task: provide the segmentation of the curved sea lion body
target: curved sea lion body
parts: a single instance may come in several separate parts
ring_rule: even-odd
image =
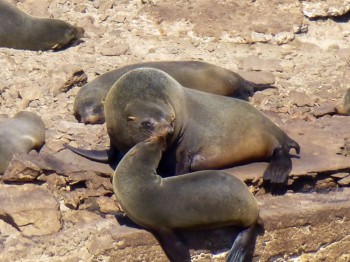
[[[9,118],[5,119],[0,122],[0,174],[3,174],[7,168],[11,160],[13,155],[17,153],[27,153],[33,149],[39,149],[45,142],[45,126],[43,122],[39,116],[33,113],[23,111],[16,114],[13,118]]]
[[[254,227],[258,219],[258,206],[254,197],[244,183],[237,178],[223,171],[214,170],[200,171],[173,177],[163,178],[158,175],[156,171],[161,158],[164,145],[163,137],[153,137],[136,145],[122,159],[113,175],[113,189],[125,213],[136,223],[166,238],[172,234],[172,230],[177,229],[210,228],[214,228],[232,225],[250,229],[241,233],[231,249],[230,256],[237,259],[231,261],[243,261],[246,251],[246,245],[251,241],[242,241],[241,238],[251,238],[254,232],[249,227]],[[171,261],[188,261],[183,253],[180,260],[179,255],[185,251],[176,249],[173,253],[168,250],[167,254]],[[176,238],[177,248],[182,245]]]
[[[167,150],[164,155],[163,159],[166,166],[165,170],[175,170],[175,174],[181,174],[199,170],[224,168],[252,161],[271,161],[264,175],[264,179],[276,183],[285,183],[292,167],[289,150],[294,147],[299,155],[300,148],[298,144],[290,138],[277,126],[258,110],[245,101],[206,93],[195,90],[184,88],[170,76],[160,70],[147,68],[133,70],[121,77],[111,89],[106,98],[105,105],[105,114],[108,133],[112,147],[124,153],[136,144],[147,139],[151,135],[156,135],[166,127],[173,128],[174,132],[169,137],[167,141]],[[172,163],[173,167],[169,169]]]
[[[270,86],[253,84],[232,71],[226,69],[209,63],[197,61],[163,61],[161,62],[150,62],[134,64],[122,67],[102,75],[84,86],[80,89],[75,99],[74,106],[74,113],[78,121],[88,124],[104,123],[104,116],[103,101],[113,84],[123,75],[131,70],[145,67],[158,69],[167,73],[175,79],[183,86],[209,93],[225,96],[238,97],[246,100],[256,90],[261,90]]]
[[[57,50],[63,48],[82,37],[84,33],[83,28],[73,26],[66,22],[58,19],[38,18],[28,15],[16,7],[2,0],[0,0],[0,47],[38,51],[39,50],[48,50],[52,49]]]

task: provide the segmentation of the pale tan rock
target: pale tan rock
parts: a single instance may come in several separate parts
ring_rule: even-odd
[[[105,56],[118,56],[128,54],[130,53],[130,46],[126,43],[108,42],[102,46],[101,50],[101,54]]]
[[[302,92],[294,91],[293,91],[289,93],[289,96],[292,102],[297,106],[312,106],[314,105],[314,101],[306,94]]]
[[[120,211],[120,210],[116,202],[111,197],[107,197],[101,196],[103,197],[99,197],[96,201],[99,206],[101,212],[109,214],[108,213],[112,214],[117,212]]]
[[[3,216],[11,218],[10,223],[20,230],[25,236],[46,235],[58,232],[61,228],[61,215],[59,209],[59,205],[56,199],[47,191],[37,186],[28,184],[20,185],[4,185],[0,184],[0,201],[1,203],[0,212]]]
[[[272,71],[270,72],[277,71],[282,72],[283,68],[280,64],[279,60],[275,59],[262,59],[258,57],[254,56],[248,56],[248,57],[241,59],[241,63],[240,66],[243,70],[250,71]]]
[[[275,78],[273,74],[273,73],[266,71],[253,71],[255,72],[250,71],[246,71],[238,70],[237,73],[247,80],[252,82],[256,84],[267,85],[271,85],[275,83]]]
[[[341,16],[345,14],[350,11],[350,1],[348,0],[339,1],[335,0],[325,0],[327,1],[321,0],[323,1],[317,0],[306,0],[301,2],[302,6],[302,11],[305,16],[309,18],[324,17],[330,17]]]
[[[295,28],[301,28],[302,24],[302,18],[299,1],[293,0],[278,2],[265,0],[257,2],[255,1],[248,2],[236,1],[218,1],[215,5],[215,12],[213,12],[212,2],[207,0],[198,2],[192,1],[182,2],[181,5],[164,0],[160,0],[155,4],[145,3],[141,15],[146,14],[155,20],[161,28],[172,28],[176,26],[176,22],[182,20],[189,21],[191,24],[186,31],[192,31],[195,35],[203,37],[211,37],[227,39],[236,43],[271,42],[278,44],[282,44],[293,40]]]
[[[41,169],[35,164],[31,161],[31,157],[26,154],[15,154],[12,159],[7,169],[4,173],[1,179],[2,182],[26,182],[35,181],[36,179],[40,174]]]

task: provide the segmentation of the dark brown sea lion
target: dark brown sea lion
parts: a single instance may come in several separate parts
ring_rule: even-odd
[[[270,161],[264,175],[264,180],[278,185],[286,182],[292,167],[289,151],[293,147],[299,155],[300,149],[299,145],[263,114],[248,103],[242,100],[215,95],[185,88],[169,75],[160,70],[148,68],[143,68],[130,71],[119,79],[111,89],[106,98],[105,105],[105,113],[107,129],[112,148],[99,158],[100,162],[108,160],[115,150],[125,154],[130,148],[152,135],[156,135],[166,127],[175,129],[167,141],[167,148],[160,165],[160,170],[165,173],[178,175],[194,171],[210,169],[220,169],[244,163],[255,161]],[[70,148],[74,151],[91,159],[97,159],[94,155],[82,150]],[[106,153],[110,154],[108,158]]]
[[[17,153],[27,153],[33,149],[39,149],[44,144],[45,140],[45,127],[40,117],[33,113],[23,111],[16,114],[14,118],[3,119],[0,123],[0,174],[3,174],[7,168],[11,160],[13,155]]]
[[[36,18],[25,13],[16,7],[5,1],[0,0],[0,47],[38,51],[39,50],[59,50],[76,41],[84,35],[84,28],[76,27],[62,20],[45,18]]]
[[[166,178],[159,176],[156,171],[164,149],[165,143],[164,137],[153,137],[139,143],[131,149],[123,158],[115,170],[113,177],[113,188],[118,200],[127,216],[136,223],[154,232],[164,247],[163,242],[167,242],[173,247],[164,249],[170,261],[192,261],[185,244],[178,239],[173,230],[180,229],[214,228],[233,225],[245,228],[237,237],[229,253],[227,261],[237,262],[246,260],[247,248],[254,236],[254,228],[258,219],[258,206],[254,197],[245,184],[237,178],[223,171],[213,170],[200,171]]]
[[[246,80],[234,72],[218,66],[204,62],[196,61],[164,61],[160,62],[155,62],[139,63],[121,67],[112,71],[102,75],[84,86],[80,89],[75,99],[74,106],[74,114],[78,121],[88,124],[94,124],[103,123],[105,120],[104,116],[103,101],[113,84],[124,74],[134,69],[147,67],[154,68],[164,71],[174,78],[183,86],[201,91],[215,94],[225,96],[237,97],[246,100],[255,91],[270,87],[269,85],[258,85]]]

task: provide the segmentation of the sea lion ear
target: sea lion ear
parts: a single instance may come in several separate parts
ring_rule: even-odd
[[[133,121],[137,118],[136,117],[131,115],[132,116],[128,116],[127,119],[129,121]]]

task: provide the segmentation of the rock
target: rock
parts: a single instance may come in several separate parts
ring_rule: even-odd
[[[35,164],[31,161],[31,157],[27,154],[15,154],[12,159],[7,169],[4,173],[1,180],[3,182],[26,182],[35,181],[36,179],[40,174],[41,169]]]
[[[337,52],[337,57],[343,60],[349,60],[350,58],[350,48],[340,48]]]
[[[316,44],[315,43],[305,42],[299,42],[300,46],[300,50],[304,53],[311,54],[319,54],[317,53],[322,52],[322,48]]]
[[[291,91],[289,94],[290,99],[292,102],[294,104],[299,107],[305,106],[309,106],[310,107],[314,105],[314,101],[306,94],[302,92],[295,91]]]
[[[4,185],[0,184],[0,202],[2,203],[0,209],[0,218],[6,222],[12,225],[19,230],[26,236],[45,235],[51,234],[57,232],[61,229],[61,215],[59,209],[59,204],[55,198],[47,191],[37,186],[28,184],[20,185]]]
[[[275,83],[275,78],[273,74],[273,73],[265,71],[253,71],[255,72],[250,71],[246,71],[238,70],[237,73],[247,80],[259,85],[271,85]]]
[[[48,18],[50,16],[48,12],[48,9],[52,1],[48,0],[43,0],[39,2],[40,1],[32,0],[28,0],[24,1],[20,1],[21,4],[17,7],[24,11],[33,16]]]
[[[106,1],[98,1],[99,3],[99,8],[98,6],[99,12],[100,13],[102,14],[105,13],[108,9],[112,9],[113,8],[114,0],[108,0]]]
[[[271,72],[275,71],[279,72],[283,72],[283,67],[280,65],[279,60],[275,59],[262,59],[258,57],[254,56],[248,56],[248,57],[241,59],[240,69],[241,68],[247,71],[271,71]]]
[[[328,261],[338,261],[342,255],[349,252],[343,248],[350,244],[350,239],[347,237],[350,232],[350,228],[343,229],[344,223],[350,225],[350,221],[348,218],[350,214],[350,203],[348,199],[350,192],[349,188],[342,191],[329,192],[328,194],[288,194],[282,197],[272,197],[267,195],[259,198],[258,200],[261,210],[260,215],[264,223],[264,234],[258,238],[255,252],[255,256],[261,261],[268,261],[273,258],[275,259],[279,258],[287,260],[295,255],[304,253],[317,255]],[[321,244],[324,248],[320,249]]]
[[[340,149],[337,153],[344,156],[350,156],[350,138],[346,137],[345,139],[344,137],[344,141],[343,145],[341,145],[339,149]]]
[[[37,86],[33,86],[35,87],[21,89],[19,92],[20,97],[24,100],[28,101],[28,104],[30,101],[42,99],[43,97],[43,91]]]
[[[335,173],[337,174],[332,174],[331,177],[336,178],[344,178],[350,175],[349,173]]]
[[[192,1],[184,1],[181,5],[177,3],[170,3],[169,1],[161,0],[155,4],[145,3],[139,15],[140,17],[147,16],[152,17],[163,28],[176,28],[178,20],[188,21],[187,28],[182,25],[181,30],[197,37],[212,37],[236,43],[270,42],[278,44],[284,44],[294,39],[294,31],[298,32],[302,26],[303,20],[300,10],[300,3],[296,0],[287,0],[283,2],[272,2],[267,0],[243,2],[241,1],[234,1],[228,2],[218,1],[215,6],[215,12],[212,8],[212,2],[207,0],[198,2]],[[208,18],[203,21],[203,17]]]
[[[120,210],[116,202],[111,197],[107,197],[103,196],[97,199],[97,201],[96,201],[99,206],[100,210],[100,212],[108,214],[118,213],[116,212],[120,211]]]
[[[348,88],[345,92],[344,94],[340,100],[335,106],[335,108],[334,108],[337,114],[344,115],[349,115],[350,113],[350,88]]]
[[[87,77],[84,71],[84,70],[77,66],[73,65],[63,65],[58,68],[57,68],[50,70],[48,78],[48,82],[51,82],[50,89],[51,95],[56,96],[61,93],[66,92],[75,85],[81,86],[85,84],[87,81]]]
[[[324,17],[331,17],[340,16],[344,15],[350,11],[350,1],[348,0],[341,1],[335,0],[321,0],[323,1],[317,0],[306,0],[301,2],[302,6],[302,11],[305,16],[309,18]]]
[[[330,104],[330,105],[317,106],[312,108],[312,115],[316,117],[321,117],[328,114],[334,114],[335,112],[334,105]]]
[[[350,184],[350,176],[346,176],[348,177],[345,177],[341,179],[338,181],[337,182],[339,185],[344,186],[349,186]]]
[[[105,56],[118,56],[123,55],[130,54],[130,46],[126,43],[116,43],[111,41],[106,43],[102,46],[100,53]]]

